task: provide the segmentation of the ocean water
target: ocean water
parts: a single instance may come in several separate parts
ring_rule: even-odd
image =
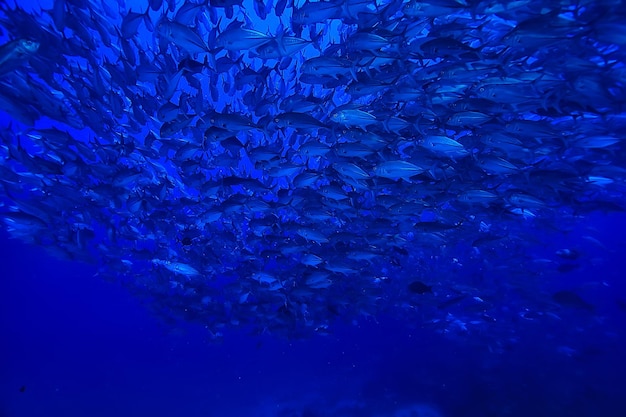
[[[487,332],[450,338],[418,323],[408,323],[384,316],[355,325],[340,323],[330,335],[297,340],[232,332],[220,344],[210,341],[202,326],[164,323],[146,310],[145,302],[136,299],[117,284],[94,279],[95,268],[83,264],[55,259],[42,250],[4,237],[2,241],[3,265],[3,286],[1,308],[2,352],[3,356],[0,383],[1,416],[327,416],[492,416],[501,415],[524,416],[621,416],[624,408],[624,310],[615,306],[616,295],[625,291],[617,253],[600,266],[583,274],[569,273],[552,284],[587,288],[585,295],[593,298],[598,313],[569,312],[550,323],[520,321],[514,326],[515,338],[494,352],[497,342]],[[588,226],[599,227],[608,246],[619,249],[624,240],[611,231],[624,224],[622,217],[601,216]],[[611,285],[610,291],[599,287],[604,282]],[[415,406],[416,414],[405,411]]]
[[[150,416],[365,417],[626,416],[626,288],[622,262],[626,249],[626,159],[624,141],[626,93],[626,9],[620,1],[409,1],[240,2],[58,0],[50,2],[0,2],[0,283],[0,417]]]

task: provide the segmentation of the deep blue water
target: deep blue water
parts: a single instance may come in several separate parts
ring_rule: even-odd
[[[626,416],[626,287],[623,258],[626,252],[626,159],[623,135],[626,83],[624,6],[614,1],[515,2],[447,1],[328,1],[315,23],[288,17],[312,3],[283,3],[216,1],[187,19],[162,6],[137,19],[135,31],[121,20],[146,9],[146,2],[55,1],[40,5],[20,2],[21,12],[1,1],[0,99],[0,417],[216,417],[621,417]],[[36,42],[36,52],[8,55],[9,40]],[[252,36],[256,45],[231,46],[220,36],[232,29],[239,37]],[[340,74],[322,74],[327,68],[305,69],[319,55]],[[191,2],[170,1],[175,11]],[[493,100],[480,95],[492,87]]]
[[[417,324],[384,319],[364,322],[357,326],[339,325],[331,335],[293,341],[231,333],[219,344],[209,341],[201,326],[169,326],[150,314],[140,301],[115,284],[94,278],[95,269],[87,265],[53,259],[39,248],[2,237],[2,282],[0,324],[2,363],[0,382],[0,416],[247,416],[251,415],[306,416],[344,415],[349,416],[389,415],[414,403],[435,407],[444,416],[622,416],[626,406],[624,346],[626,312],[615,305],[616,298],[624,295],[625,286],[621,269],[624,240],[615,230],[624,230],[624,216],[599,216],[591,226],[601,229],[603,241],[612,251],[603,264],[584,275],[563,275],[561,284],[567,286],[584,281],[599,311],[595,314],[570,312],[550,325],[520,322],[514,341],[508,341],[502,351],[492,352],[494,341],[485,333],[451,340]],[[610,290],[593,288],[601,282],[610,285]],[[594,321],[591,333],[580,330]]]

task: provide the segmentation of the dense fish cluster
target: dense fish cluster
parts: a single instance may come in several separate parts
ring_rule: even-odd
[[[496,325],[506,315],[531,320],[564,307],[590,311],[594,307],[570,290],[545,295],[533,277],[566,272],[581,265],[577,249],[563,248],[551,258],[536,258],[532,252],[544,230],[565,231],[590,212],[625,210],[626,3],[617,0],[503,1],[455,0],[328,0],[322,1],[152,0],[133,7],[123,0],[55,0],[49,9],[32,11],[3,3],[0,20],[4,41],[0,49],[0,109],[6,114],[0,150],[1,216],[11,235],[48,248],[60,257],[100,263],[102,275],[119,278],[167,317],[201,321],[216,336],[228,325],[295,336],[327,330],[333,321],[386,314],[407,316],[449,332]]]

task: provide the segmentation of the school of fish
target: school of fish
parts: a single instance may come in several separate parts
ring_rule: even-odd
[[[121,281],[165,318],[203,322],[213,336],[232,326],[295,337],[328,331],[338,319],[349,322],[382,314],[405,317],[453,334],[488,327],[509,334],[511,320],[537,320],[566,308],[593,310],[577,293],[564,290],[552,296],[540,287],[544,277],[577,269],[583,261],[575,248],[563,248],[551,258],[534,256],[547,230],[563,233],[590,213],[625,211],[626,149],[626,3],[616,0],[488,0],[332,0],[295,2],[283,0],[150,0],[132,8],[122,0],[54,0],[52,8],[34,11],[3,2],[0,11],[0,109],[4,128],[0,134],[0,215],[11,236],[45,247],[61,258],[97,263],[102,276]]]

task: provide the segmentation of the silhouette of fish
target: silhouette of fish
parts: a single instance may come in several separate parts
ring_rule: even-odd
[[[432,293],[432,286],[427,285],[424,283],[420,281],[413,281],[408,285],[408,289],[411,293],[418,294]]]
[[[595,307],[582,299],[578,294],[572,291],[568,290],[563,290],[555,292],[552,296],[552,299],[561,306],[570,308],[590,311],[594,311]]]

